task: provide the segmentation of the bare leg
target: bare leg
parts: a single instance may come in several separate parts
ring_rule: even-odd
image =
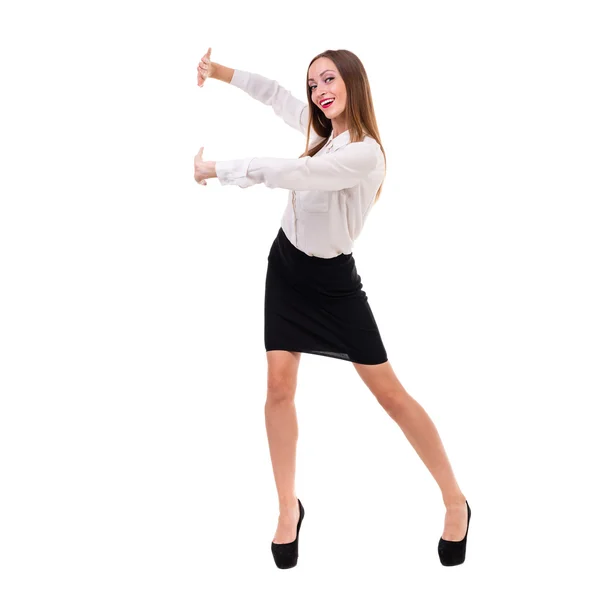
[[[295,474],[298,427],[296,410],[294,402],[300,354],[283,351],[268,351],[267,356],[269,363],[269,379],[265,412],[265,421],[272,465],[279,501],[279,520],[273,543],[288,543],[296,538],[296,529],[300,514],[295,488]]]
[[[413,397],[408,394],[395,375],[389,361],[380,365],[364,365],[353,363],[359,374],[385,410],[399,426],[439,486],[446,509],[445,523],[442,538],[450,541],[459,541],[465,536],[468,514],[464,495],[457,482],[437,429],[425,410]]]

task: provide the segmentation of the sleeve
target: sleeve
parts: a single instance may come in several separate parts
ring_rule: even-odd
[[[247,93],[253,98],[266,105],[271,106],[275,114],[281,118],[285,123],[306,135],[308,126],[308,104],[297,98],[288,90],[275,81],[258,74],[234,68],[234,73],[230,83]],[[311,135],[323,139],[311,129]]]
[[[284,158],[254,157],[225,161],[216,161],[215,167],[217,176],[222,185],[236,185],[243,188],[262,183],[271,188],[282,188],[300,191],[307,190],[333,191],[353,187],[375,169],[378,161],[379,145],[362,141],[350,143],[334,152],[318,156],[292,159]]]

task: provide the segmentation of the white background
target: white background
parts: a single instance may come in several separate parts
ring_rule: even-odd
[[[600,146],[599,25],[592,2],[495,2],[199,2],[11,3],[0,14],[1,65],[0,360],[0,595],[3,599],[240,598],[532,598],[554,593],[582,599],[599,597],[598,562],[597,424],[599,347],[598,222]],[[466,562],[458,568],[441,567],[436,553],[446,514],[438,487],[396,424],[386,415],[349,362],[303,354],[296,397],[299,425],[296,490],[306,509],[297,569],[279,571],[269,549],[277,524],[278,506],[264,423],[267,365],[263,342],[263,303],[267,256],[285,207],[288,190],[195,184],[192,159],[202,145],[206,161],[260,156],[299,157],[305,138],[244,92],[215,79],[197,87],[197,63],[210,46],[214,62],[271,77],[306,101],[304,82],[310,60],[323,49],[350,49],[367,69],[388,166],[383,192],[354,248],[356,263],[396,375],[436,423],[460,485],[473,509]]]

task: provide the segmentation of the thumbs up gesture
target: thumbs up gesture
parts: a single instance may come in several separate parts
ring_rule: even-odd
[[[207,52],[201,59],[198,65],[197,69],[198,73],[197,72],[198,86],[203,87],[206,80],[214,75],[214,66],[211,60],[211,48],[209,48]]]
[[[203,185],[207,185],[206,179],[209,178],[216,177],[216,168],[215,170],[216,161],[205,161],[203,158],[203,153],[204,147],[201,147],[194,159],[194,178],[196,182]]]

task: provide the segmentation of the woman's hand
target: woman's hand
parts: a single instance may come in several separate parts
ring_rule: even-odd
[[[204,161],[202,156],[204,147],[201,147],[194,159],[194,178],[196,182],[203,185],[207,185],[206,179],[209,178],[217,177],[215,168],[216,164],[216,161]]]
[[[214,71],[214,67],[211,61],[211,48],[209,48],[206,54],[202,58],[197,68],[198,87],[203,87],[206,79],[212,77]]]

